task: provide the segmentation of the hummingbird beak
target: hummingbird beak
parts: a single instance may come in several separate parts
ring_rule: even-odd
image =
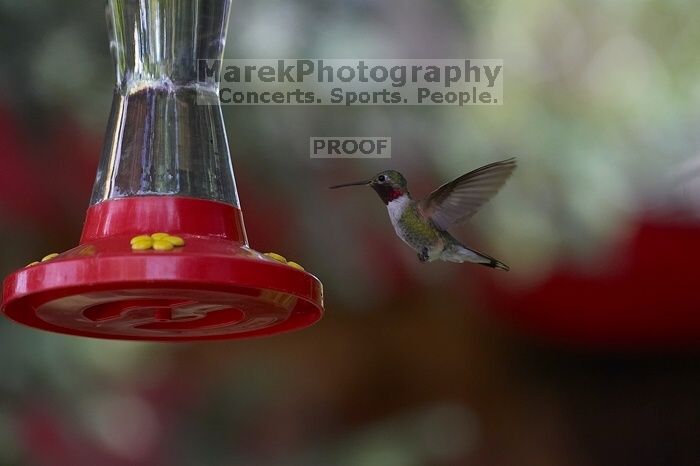
[[[334,189],[343,187],[354,186],[370,185],[372,182],[372,180],[365,180],[367,181],[363,181],[348,183],[332,186],[328,189]]]

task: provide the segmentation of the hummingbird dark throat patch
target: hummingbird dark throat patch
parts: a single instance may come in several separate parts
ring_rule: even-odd
[[[377,193],[384,203],[387,204],[392,201],[402,196],[404,193],[402,190],[387,184],[372,184],[371,186]]]

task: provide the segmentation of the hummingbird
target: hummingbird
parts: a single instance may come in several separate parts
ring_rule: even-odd
[[[407,180],[400,172],[393,170],[382,171],[369,180],[342,184],[330,187],[330,189],[352,186],[369,186],[376,192],[387,207],[389,217],[397,235],[406,243],[417,252],[418,258],[421,262],[440,260],[460,263],[470,262],[508,271],[509,267],[495,258],[463,245],[448,232],[449,228],[466,220],[472,216],[499,191],[516,168],[516,158],[512,158],[483,166],[467,173],[437,188],[425,200],[414,200],[408,190]]]

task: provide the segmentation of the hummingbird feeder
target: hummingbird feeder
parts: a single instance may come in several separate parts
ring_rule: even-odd
[[[249,248],[238,199],[218,95],[218,84],[199,77],[198,68],[203,60],[222,59],[231,0],[167,1],[109,0],[110,43],[118,75],[103,151],[79,246],[13,273],[4,281],[2,310],[9,318],[32,327],[67,334],[111,339],[179,341],[224,339],[260,336],[306,327],[320,319],[323,311],[322,285],[317,278],[277,255],[266,256]]]

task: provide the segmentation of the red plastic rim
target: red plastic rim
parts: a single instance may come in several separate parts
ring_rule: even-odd
[[[147,197],[108,201],[92,207],[88,214],[81,245],[49,261],[17,271],[5,280],[3,311],[13,320],[37,328],[67,334],[114,339],[180,341],[223,339],[262,336],[306,327],[318,321],[322,314],[322,285],[314,276],[268,258],[248,248],[239,210],[222,203],[192,199]],[[130,240],[132,236],[157,231],[177,234],[185,239],[185,246],[168,251],[131,251]],[[158,215],[149,215],[150,209],[158,209]]]

